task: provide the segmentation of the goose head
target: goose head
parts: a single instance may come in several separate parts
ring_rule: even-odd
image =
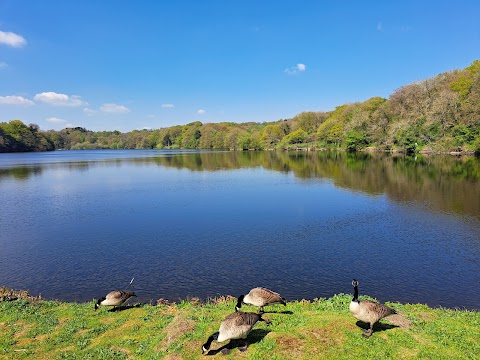
[[[101,298],[99,298],[95,304],[94,309],[95,310],[96,310],[100,307],[99,306],[101,303],[103,301],[107,298],[103,297]]]

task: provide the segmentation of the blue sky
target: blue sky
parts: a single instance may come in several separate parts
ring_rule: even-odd
[[[78,126],[93,130],[119,130],[123,132],[146,128],[154,129],[192,122],[262,122],[291,117],[303,111],[328,111],[347,102],[363,101],[374,96],[388,97],[398,87],[448,71],[465,67],[480,56],[480,0],[436,1],[307,1],[193,0],[189,1],[103,0],[62,1],[48,0],[0,0],[0,122],[15,119],[37,124],[44,130]]]

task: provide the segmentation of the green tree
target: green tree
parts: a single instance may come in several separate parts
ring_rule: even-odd
[[[366,138],[366,135],[360,132],[354,130],[347,134],[345,141],[346,146],[347,150],[352,151],[356,151],[363,148],[367,146],[368,142]]]
[[[261,139],[265,146],[269,148],[271,147],[275,147],[280,141],[283,137],[285,135],[284,132],[279,124],[270,124],[266,126],[265,127],[261,135]]]
[[[294,124],[294,130],[301,129],[305,131],[309,134],[316,132],[320,124],[324,122],[328,117],[327,113],[321,112],[303,112],[292,119]]]
[[[193,123],[188,124],[183,128],[182,141],[182,148],[185,148],[194,149],[199,147],[200,139],[202,135],[201,130],[202,123],[200,122],[195,122]]]
[[[26,125],[20,120],[13,120],[8,123],[0,123],[1,132],[0,133],[1,140],[0,141],[0,151],[5,152],[32,151],[46,151],[53,150],[54,146],[53,144],[44,132],[40,131],[38,125],[34,124]]]

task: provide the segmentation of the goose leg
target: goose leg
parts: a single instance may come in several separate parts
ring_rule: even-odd
[[[226,355],[230,353],[231,349],[231,347],[233,340],[230,341],[230,342],[221,349],[221,353],[224,355]]]
[[[239,346],[238,349],[243,352],[247,350],[248,346],[248,344],[247,340],[244,340],[244,344],[243,346]]]
[[[368,338],[372,335],[373,331],[373,324],[370,324],[370,326],[368,330],[364,330],[364,331],[362,335],[363,337]]]

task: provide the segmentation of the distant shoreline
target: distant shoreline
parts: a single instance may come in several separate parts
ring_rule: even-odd
[[[201,149],[191,148],[165,149],[153,149],[149,148],[133,149],[128,148],[122,149],[97,148],[87,149],[58,149],[39,151],[34,150],[30,151],[0,151],[0,154],[25,153],[47,153],[57,151],[79,151],[86,150],[90,151],[115,150],[170,150],[174,151],[177,150],[205,151],[206,150],[217,151],[245,152],[252,151],[256,151],[260,152],[265,151],[271,151],[290,152],[294,151],[317,152],[336,152],[379,153],[396,154],[413,156],[417,154],[426,155],[426,156],[433,155],[460,156],[477,156],[474,150],[445,151],[436,151],[429,149],[424,149],[417,152],[408,153],[403,150],[399,149],[386,150],[377,148],[370,147],[353,151],[349,151],[346,149],[336,148],[338,149],[318,148],[314,146],[312,147],[296,147],[281,149],[275,149],[271,148],[263,149],[248,149],[243,150],[233,149]]]

